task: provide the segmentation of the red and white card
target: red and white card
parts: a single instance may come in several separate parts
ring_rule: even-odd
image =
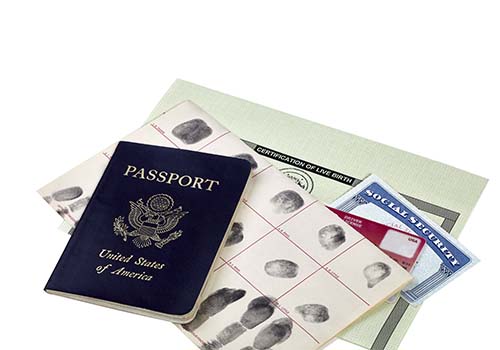
[[[336,214],[384,252],[409,272],[413,269],[425,245],[425,240],[420,237],[358,216],[350,214],[334,208],[327,207]]]

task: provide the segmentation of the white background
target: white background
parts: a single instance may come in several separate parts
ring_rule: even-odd
[[[498,1],[358,1],[354,2],[232,1],[157,1],[16,1],[0,1],[0,23],[1,209],[1,348],[101,349],[157,349],[194,350],[194,346],[168,323],[47,295],[42,289],[69,238],[56,228],[61,221],[34,191],[140,125],[175,78],[181,78],[444,162],[490,178],[490,182],[465,229],[461,240],[483,261],[425,304],[405,339],[401,349],[452,349],[491,348],[497,338],[498,315],[499,181],[500,14]],[[352,345],[336,342],[329,349],[356,349]]]

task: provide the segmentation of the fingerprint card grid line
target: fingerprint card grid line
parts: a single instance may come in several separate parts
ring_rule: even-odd
[[[260,293],[264,296],[269,294],[264,293],[258,288],[255,285],[248,277],[243,274],[242,270],[236,265],[231,262],[235,258],[240,256],[244,253],[246,253],[265,237],[268,237],[269,233],[279,232],[278,230],[281,225],[291,220],[316,202],[314,202],[309,205],[291,217],[286,219],[280,224],[276,226],[272,225],[263,215],[253,210],[258,216],[262,220],[272,227],[272,230],[264,235],[246,249],[234,256],[230,259],[226,261],[223,257],[219,257],[224,263],[219,269],[219,270],[225,267],[228,267],[246,281],[249,285]],[[292,318],[289,313],[277,306],[278,309],[285,314],[285,316],[289,318],[310,337],[318,344],[321,343],[307,331],[305,330],[304,326]],[[288,294],[289,291],[295,288],[306,280],[302,280],[304,281],[298,283],[289,290],[283,294]],[[279,297],[273,300],[273,304],[277,304]],[[319,267],[316,272],[322,269],[322,266]]]
[[[345,250],[340,252],[337,256],[333,258],[325,264],[320,263],[310,255],[287,235],[286,232],[280,231],[280,227],[294,218],[317,202],[318,201],[314,201],[300,211],[296,213],[292,216],[276,226],[272,225],[263,215],[259,213],[254,209],[251,209],[256,212],[260,218],[273,227],[272,231],[265,234],[266,237],[270,233],[277,232],[285,237],[290,243],[301,251],[322,269],[323,269],[334,260],[357,244],[365,238],[361,239],[350,246],[346,247]],[[228,260],[226,260],[221,257],[219,258],[224,261],[224,265],[218,268],[219,269],[226,265],[237,257],[241,256],[244,253],[248,252],[256,244],[253,244],[246,249]],[[343,286],[352,293],[369,306],[371,305],[368,303],[351,289],[346,285]],[[327,270],[332,277],[338,280],[342,283],[342,281],[329,271]],[[244,199],[243,203],[244,203],[251,208]],[[258,241],[259,241],[264,237],[260,237]]]
[[[295,324],[300,328],[310,337],[317,343],[321,343],[311,334],[299,323],[290,316],[288,311],[281,308],[278,303],[272,300],[271,300],[273,304],[275,304],[276,308],[281,312]],[[237,274],[243,279],[253,288],[265,297],[267,297],[266,294],[259,290],[249,279],[244,276],[238,268],[233,265],[229,264],[225,265],[228,266]]]
[[[275,232],[284,237],[289,242],[291,246],[294,246],[317,265],[319,266],[315,271],[301,281],[297,283],[280,295],[278,298],[274,299],[273,303],[279,305],[279,300],[285,296],[288,296],[301,285],[314,275],[323,270],[329,276],[368,307],[371,305],[359,295],[344,282],[333,272],[327,266],[340,256],[365,239],[364,237],[347,247],[336,256],[331,259],[324,264],[321,264],[312,257],[303,249],[289,238],[286,233],[280,230],[283,225],[290,222],[315,204],[320,202],[315,200],[277,225],[273,225],[270,221],[266,219],[264,215],[253,208],[248,204],[246,198],[242,202],[253,211],[263,222],[272,227],[271,231],[266,233],[255,242],[228,260],[221,257],[218,258],[223,261],[223,265],[218,268],[218,270],[228,267],[243,279],[253,288],[264,296],[268,295],[262,292],[261,289],[256,287],[255,283],[244,273],[244,269],[231,262],[236,258],[247,253],[256,246],[258,242],[266,239],[269,235]],[[278,307],[278,309],[284,313],[286,317],[288,317],[301,329],[318,344],[322,343],[307,331],[304,325],[290,316],[289,313]]]
[[[351,292],[352,296],[360,301],[357,308],[362,308],[362,303],[367,306],[370,305],[352,290],[334,273],[327,266],[340,256],[366,239],[364,237],[343,251],[343,252],[329,261],[315,269],[314,271],[277,298],[274,298],[272,301],[286,316],[291,318],[294,324],[303,329],[307,329],[307,324],[304,324],[290,317],[289,311],[281,306],[280,300],[284,298],[290,298],[301,299],[305,293],[295,293],[296,297],[292,292],[300,286],[307,288],[309,283],[304,283],[320,272],[324,273],[320,279],[323,284],[327,274],[329,276],[331,281],[336,281],[337,288],[347,289]],[[225,266],[227,266],[244,280],[253,288],[263,295],[270,295],[260,286],[258,286],[258,282],[249,277],[245,270],[239,267],[238,264],[227,262]],[[304,308],[299,306],[296,309],[297,313]],[[313,305],[318,308],[325,308],[321,305]],[[324,311],[316,317],[323,317]],[[319,344],[320,344],[314,336],[311,337]],[[305,333],[311,336],[310,331]],[[310,293],[306,293],[307,297],[311,295]],[[312,307],[311,305],[307,305],[308,309]],[[314,291],[318,290],[315,286]],[[278,238],[281,235],[277,235]]]
[[[172,141],[169,137],[165,135],[165,133],[159,126],[154,123],[151,123],[150,126],[167,140],[172,145],[176,148],[180,148],[179,146]]]
[[[231,262],[236,258],[248,253],[252,249],[259,243],[275,232],[287,239],[291,245],[294,246],[317,265],[319,266],[315,271],[301,281],[297,283],[280,295],[278,298],[274,299],[274,302],[278,302],[282,297],[289,294],[318,272],[323,270],[333,279],[362,302],[368,306],[371,305],[348,286],[347,282],[342,281],[342,279],[330,269],[327,266],[340,256],[365,239],[364,237],[339,252],[339,254],[323,264],[320,263],[311,256],[288,236],[286,232],[279,229],[285,224],[290,222],[318,202],[319,201],[314,201],[294,214],[277,225],[273,225],[263,214],[250,206],[246,200],[242,202],[248,207],[265,223],[272,227],[271,231],[265,234],[243,250],[228,260],[226,260],[222,257],[219,258],[225,263],[217,269],[219,270],[227,266],[241,277],[260,293],[267,295],[266,293],[262,293],[260,289],[255,286],[256,281],[252,282],[250,278],[245,274],[242,267]],[[294,319],[293,322],[301,328],[304,326]],[[319,343],[316,338],[312,338]],[[306,334],[310,335],[307,331]],[[288,318],[290,316],[286,314]]]
[[[216,268],[215,272],[216,271],[223,267],[226,263],[231,261],[238,257],[257,243],[263,239],[268,235],[277,230],[284,224],[300,213],[308,208],[312,205],[318,201],[313,202],[307,206],[303,208],[298,212],[289,218],[285,220],[280,224],[276,226],[273,225],[261,215],[250,206],[244,198],[242,203],[254,213],[255,213],[258,218],[271,228],[271,229],[251,243],[247,246],[240,250],[233,253],[229,258],[225,258],[225,263],[222,265]],[[224,251],[223,250],[222,255],[226,255]],[[226,251],[228,248],[226,245]]]

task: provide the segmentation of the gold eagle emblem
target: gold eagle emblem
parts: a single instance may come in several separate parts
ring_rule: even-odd
[[[143,248],[150,246],[153,242],[156,247],[160,249],[168,243],[177,239],[182,236],[183,231],[179,230],[170,233],[165,239],[161,235],[173,230],[184,216],[190,212],[183,211],[181,206],[174,209],[174,201],[171,196],[164,194],[157,194],[150,197],[144,205],[142,198],[134,202],[130,200],[130,211],[128,217],[129,224],[134,228],[131,232],[122,215],[114,219],[113,230],[116,236],[121,236],[125,242],[128,237],[134,237],[132,240],[136,247]]]

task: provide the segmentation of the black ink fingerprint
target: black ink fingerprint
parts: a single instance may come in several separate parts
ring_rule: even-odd
[[[331,224],[324,227],[319,230],[319,241],[322,247],[328,250],[333,250],[337,248],[341,245],[346,242],[346,237],[344,229],[340,226],[335,224]]]
[[[246,332],[246,330],[244,326],[238,322],[235,322],[225,328],[220,332],[217,334],[216,338],[222,345],[226,345],[233,341],[244,333]]]
[[[364,268],[363,272],[365,277],[367,280],[367,284],[368,288],[373,288],[377,284],[386,278],[391,274],[391,270],[390,266],[382,262],[376,262]]]
[[[60,216],[65,217],[63,216],[69,213],[69,210],[66,208],[58,208],[60,209],[56,209],[56,211]]]
[[[246,312],[241,317],[240,321],[243,326],[248,329],[252,329],[259,325],[271,317],[274,312],[275,307],[272,302],[272,298],[263,296],[252,300],[249,304]]]
[[[304,304],[306,305],[297,306],[295,309],[302,317],[306,322],[317,323],[321,323],[325,322],[330,318],[328,309],[326,306],[318,304]]]
[[[172,134],[186,144],[193,144],[198,142],[206,138],[212,134],[212,129],[208,126],[204,120],[200,119],[193,119],[177,125],[172,131]]]
[[[216,340],[212,340],[214,341],[210,341],[202,345],[200,349],[203,350],[218,350],[222,348],[223,346],[221,343]]]
[[[231,228],[231,230],[228,238],[226,241],[225,246],[227,247],[235,245],[243,241],[244,237],[243,230],[244,229],[243,224],[239,222],[234,222]]]
[[[257,335],[254,341],[253,347],[258,350],[265,350],[269,349],[273,346],[284,342],[290,337],[293,325],[292,321],[288,318],[283,318],[272,322],[271,324],[260,331]]]
[[[272,197],[270,201],[274,207],[274,211],[277,213],[284,214],[292,213],[304,205],[304,201],[302,197],[296,192],[292,190],[284,190]]]
[[[85,198],[81,198],[72,203],[68,206],[71,211],[73,212],[80,209],[84,208],[88,203],[90,201],[90,197],[83,197]]]
[[[53,199],[60,202],[63,201],[67,201],[75,199],[79,197],[83,194],[83,190],[82,188],[78,186],[73,186],[75,187],[71,187],[59,190],[53,193],[52,196]]]
[[[223,330],[216,335],[216,339],[205,343],[202,347],[202,350],[216,350],[221,348],[232,342],[243,334],[249,329],[252,329],[270,318],[274,311],[274,306],[272,303],[273,298],[263,296],[254,299],[248,304],[247,309],[241,318],[240,322],[234,322],[225,327]]]
[[[223,288],[218,290],[206,298],[200,305],[199,311],[193,321],[189,323],[182,325],[183,328],[188,331],[193,331],[200,327],[204,323],[211,317],[222,311],[229,305],[244,297],[246,294],[246,290],[237,289]]]
[[[255,159],[251,154],[246,153],[242,153],[234,156],[236,158],[242,159],[247,161],[250,163],[251,167],[251,169],[255,169],[259,166],[258,165]]]
[[[295,263],[291,261],[282,259],[274,260],[266,263],[264,269],[267,274],[273,277],[284,278],[295,278],[298,274],[299,270],[299,266]]]

